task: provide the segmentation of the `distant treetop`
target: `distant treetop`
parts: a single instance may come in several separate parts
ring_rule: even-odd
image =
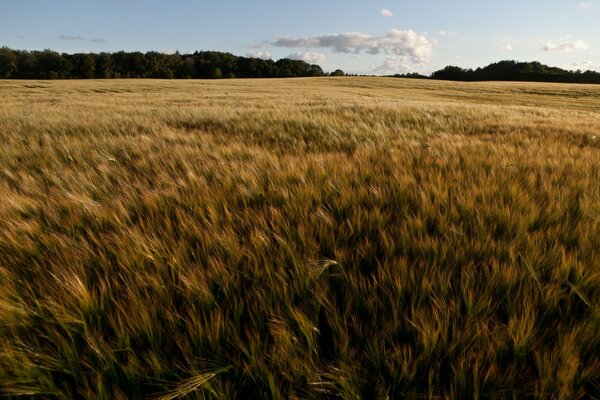
[[[237,78],[313,77],[326,75],[320,66],[303,61],[284,58],[277,61],[236,56],[229,53],[209,51],[202,51],[191,54],[167,54],[156,52],[131,52],[62,54],[51,50],[35,51],[14,50],[3,46],[0,50],[0,78],[27,79],[152,78],[207,78],[212,79]],[[537,62],[500,61],[482,68],[466,69],[456,66],[449,66],[434,72],[429,76],[413,73],[401,75],[397,74],[393,77],[463,81],[525,81],[587,83],[600,83],[600,73],[595,71],[570,71],[555,67],[550,67]],[[339,68],[328,75],[335,76],[350,76]]]
[[[585,83],[600,83],[600,73],[595,71],[570,71],[555,67],[550,67],[537,62],[500,61],[482,68],[472,69],[465,69],[455,66],[448,66],[441,70],[434,72],[431,76],[432,79],[463,81],[529,81],[552,82]]]
[[[205,51],[188,54],[167,54],[156,52],[130,52],[65,54],[49,50],[37,51],[23,51],[1,47],[0,52],[0,78],[43,79],[127,78],[215,78],[260,78],[324,76],[325,74],[320,66],[299,60],[283,59],[277,61],[235,56],[229,53]]]

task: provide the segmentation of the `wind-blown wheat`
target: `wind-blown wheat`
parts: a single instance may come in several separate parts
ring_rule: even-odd
[[[376,78],[208,81],[0,81],[0,393],[9,396],[109,398],[177,397],[206,398],[463,398],[496,397],[587,398],[600,397],[600,142],[594,139],[600,132],[600,88],[594,86],[512,83],[452,83]]]

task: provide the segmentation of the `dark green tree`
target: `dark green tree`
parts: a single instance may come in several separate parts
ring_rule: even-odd
[[[144,66],[145,70],[143,76],[149,78],[158,78],[163,77],[164,73],[168,66],[167,57],[165,54],[157,52],[147,52],[145,55],[145,64]]]
[[[37,57],[36,53],[32,53],[27,51],[17,51],[17,68],[16,77],[21,78],[29,78],[42,77],[37,75]]]
[[[432,74],[432,78],[436,79],[449,80],[458,80],[462,78],[466,77],[467,71],[457,66],[448,66],[443,69],[435,72]]]
[[[316,64],[312,64],[306,75],[306,76],[313,77],[324,76],[325,74],[320,66]]]
[[[128,53],[126,60],[126,66],[130,73],[130,78],[143,78],[146,74],[148,72],[146,58],[144,53],[139,52]]]
[[[2,47],[0,50],[0,78],[9,78],[13,76],[17,71],[17,56],[15,52],[6,47]]]
[[[111,54],[107,53],[101,53],[96,56],[95,74],[96,78],[106,79],[114,77],[114,65]]]
[[[222,70],[218,67],[214,69],[212,73],[211,78],[216,79],[221,79],[223,76]]]
[[[82,78],[87,79],[94,78],[95,74],[96,64],[95,55],[79,53],[80,54],[75,54],[67,58],[72,66],[71,77],[76,78]]]
[[[52,79],[63,78],[68,78],[71,71],[72,67],[68,60],[59,53],[49,50],[45,50],[41,52],[36,52],[37,60],[36,71],[40,77]]]
[[[180,68],[179,66],[178,78],[191,78],[195,76],[195,61],[193,56],[184,56],[181,63]]]

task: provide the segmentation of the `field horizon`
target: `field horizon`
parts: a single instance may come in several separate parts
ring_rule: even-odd
[[[119,79],[123,78],[198,79],[275,78],[337,76],[346,76],[345,72],[336,66],[325,72],[319,62],[324,61],[324,57],[317,56],[316,60],[292,54],[275,61],[268,53],[259,54],[260,58],[250,53],[245,57],[227,52],[203,50],[185,53],[149,51],[85,53],[61,53],[48,49],[42,51],[36,50],[18,50],[0,46],[0,78],[13,79]],[[426,73],[404,68],[385,70],[374,69],[368,73],[351,73],[347,76],[379,76],[458,81],[496,81],[551,82],[594,84],[600,83],[600,72],[595,71],[592,63],[575,63],[577,70],[561,68],[544,64],[538,61],[527,62],[504,59],[482,67],[467,68],[451,65]]]
[[[317,78],[214,80],[0,80],[0,375],[0,395],[8,398],[193,399],[416,399],[521,398],[578,399],[600,397],[600,85],[517,82],[455,82],[374,77],[325,77]]]

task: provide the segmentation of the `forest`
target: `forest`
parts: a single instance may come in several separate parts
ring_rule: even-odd
[[[3,46],[0,50],[0,78],[19,79],[73,79],[144,78],[178,79],[269,78],[332,76],[340,76],[347,75],[339,68],[327,75],[320,65],[284,58],[277,61],[266,59],[236,56],[230,53],[211,51],[198,51],[191,54],[169,54],[153,51],[148,52],[82,53],[72,54],[60,53],[50,50],[36,51],[14,50]],[[454,81],[521,81],[583,83],[600,83],[600,71],[572,71],[545,65],[539,62],[521,62],[505,60],[478,69],[467,69],[456,66],[448,66],[429,75],[416,73],[398,74],[392,76],[400,78],[447,80]]]
[[[455,66],[449,66],[432,74],[430,78],[443,80],[466,81],[525,81],[548,82],[581,83],[600,83],[600,72],[588,70],[586,71],[570,71],[555,67],[550,67],[539,62],[529,62],[501,61],[482,68],[472,69],[465,69]]]
[[[203,51],[183,55],[178,53],[168,54],[153,51],[144,53],[140,52],[90,53],[66,54],[50,50],[36,51],[15,50],[4,47],[0,49],[0,78],[25,79],[62,79],[155,78],[171,79],[198,78],[263,78],[324,76],[321,66],[310,64],[300,60],[282,59],[277,61],[235,56],[229,53],[209,51]]]

